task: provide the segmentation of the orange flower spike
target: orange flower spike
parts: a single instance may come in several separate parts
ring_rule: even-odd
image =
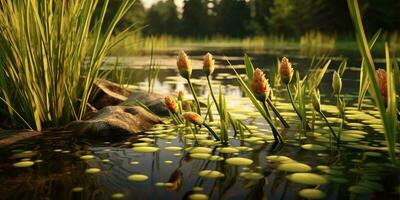
[[[385,70],[383,69],[378,69],[377,71],[376,69],[376,74],[379,87],[380,91],[381,94],[384,100],[385,104],[387,103],[387,96],[388,98],[387,89],[387,75]]]
[[[165,99],[165,104],[168,110],[172,113],[177,113],[178,111],[178,105],[174,98],[170,96],[166,96]]]
[[[203,71],[207,76],[211,75],[214,71],[214,65],[215,61],[212,56],[212,54],[208,53],[204,56],[203,61]]]
[[[260,101],[265,101],[268,96],[269,96],[270,90],[270,85],[269,87],[268,79],[266,79],[264,74],[263,71],[257,68],[254,72],[253,75],[253,79],[251,85],[252,90],[256,98]]]
[[[178,93],[178,99],[179,101],[183,101],[185,98],[185,96],[183,90],[180,90]]]
[[[179,52],[177,60],[177,66],[180,74],[183,78],[188,79],[191,77],[192,72],[192,68],[190,64],[190,61],[186,53],[183,50]]]
[[[280,64],[280,74],[282,78],[282,80],[285,84],[289,84],[290,83],[293,76],[293,69],[291,64],[287,58],[285,57],[283,57]]]
[[[183,118],[189,122],[197,125],[203,125],[204,123],[204,119],[198,114],[194,112],[186,112],[182,114]]]

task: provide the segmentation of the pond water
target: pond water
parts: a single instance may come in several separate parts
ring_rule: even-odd
[[[231,69],[227,68],[223,57],[217,57],[218,68],[213,77],[216,92],[220,84],[228,102],[228,110],[235,118],[243,121],[251,129],[242,136],[233,137],[230,132],[230,147],[222,147],[210,137],[206,130],[202,128],[196,136],[183,126],[175,126],[168,117],[163,119],[165,124],[159,125],[140,135],[127,138],[111,139],[76,138],[73,133],[63,132],[50,134],[44,137],[20,143],[1,150],[0,181],[0,189],[1,199],[175,199],[364,199],[400,199],[400,181],[399,168],[390,164],[386,151],[382,125],[379,119],[379,114],[370,100],[366,100],[363,113],[354,107],[358,83],[358,69],[350,67],[359,64],[360,60],[354,57],[349,58],[349,70],[345,73],[344,83],[347,120],[341,137],[342,141],[339,147],[329,144],[329,129],[320,118],[315,119],[314,132],[303,133],[299,131],[299,121],[292,109],[284,90],[276,90],[275,105],[292,127],[285,130],[279,127],[287,141],[284,145],[275,145],[269,126],[237,86]],[[175,51],[157,55],[161,68],[154,91],[173,92],[183,89],[190,95],[184,81],[179,77],[175,68]],[[295,66],[304,75],[310,64],[310,58],[297,55],[295,50],[284,50],[273,53],[269,52],[250,52],[254,65],[264,69],[269,77],[277,56],[288,55]],[[338,123],[337,112],[330,88],[332,73],[328,72],[321,85],[323,103],[322,110],[327,116],[336,131]],[[132,77],[136,85],[143,88],[147,87],[146,70],[142,68],[148,58],[119,58],[120,64],[133,70]],[[211,52],[215,55],[224,55],[237,67],[241,68],[243,50],[233,49],[228,50],[222,49]],[[206,83],[198,67],[194,72],[196,90],[205,102],[208,93]],[[201,63],[201,56],[206,52],[200,49],[189,52],[194,63]],[[209,123],[218,132],[217,114],[215,109],[215,122]],[[331,68],[337,67],[340,59],[335,58]],[[108,63],[110,67],[116,58],[109,58]],[[244,72],[243,68],[238,71]]]

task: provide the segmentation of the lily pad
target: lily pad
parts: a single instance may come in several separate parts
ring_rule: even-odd
[[[311,171],[312,168],[309,165],[301,163],[296,162],[293,162],[289,163],[284,163],[279,165],[277,169],[281,171],[294,172],[306,172]]]
[[[85,172],[86,173],[90,174],[94,174],[99,172],[102,171],[98,168],[88,168],[90,169],[86,169]]]
[[[190,200],[208,200],[209,198],[207,195],[203,194],[191,194],[189,197]]]
[[[80,159],[85,160],[87,160],[95,158],[95,156],[91,155],[84,155],[80,157]]]
[[[29,167],[35,164],[33,163],[35,162],[29,161],[23,161],[15,163],[14,162],[13,166],[16,167],[20,168]]]
[[[164,148],[166,149],[164,150],[173,151],[178,151],[182,150],[182,147],[174,146],[169,146]]]
[[[218,161],[224,160],[224,158],[220,156],[216,155],[214,155],[207,153],[194,153],[190,154],[190,157],[197,159],[211,160]]]
[[[122,193],[115,193],[110,197],[113,199],[122,199],[126,196]]]
[[[328,183],[328,179],[320,175],[312,173],[295,173],[293,174],[287,176],[287,177],[290,181],[301,184],[312,185],[323,185]]]
[[[272,162],[280,162],[284,163],[289,162],[295,162],[294,160],[286,156],[272,155],[266,157],[267,161]]]
[[[221,147],[223,148],[219,148],[218,151],[221,153],[238,153],[239,151],[238,149],[231,147]]]
[[[192,153],[211,153],[212,151],[212,149],[211,148],[203,147],[193,147],[185,149],[187,152]]]
[[[137,182],[146,181],[149,177],[147,175],[139,174],[133,174],[127,177],[128,179],[128,180]]]
[[[224,174],[218,171],[210,170],[203,170],[199,172],[199,176],[209,178],[217,178],[224,177]]]
[[[231,165],[233,165],[244,166],[252,164],[254,162],[251,159],[239,157],[232,157],[234,158],[229,158],[225,160],[225,162]]]
[[[327,196],[326,195],[323,191],[316,189],[312,189],[306,188],[308,189],[303,189],[298,192],[299,196],[300,196],[307,199],[323,199]]]
[[[321,145],[315,144],[303,144],[305,145],[301,145],[301,148],[308,150],[317,151],[322,151],[327,149],[327,147]]]
[[[159,150],[160,149],[156,147],[144,146],[142,147],[133,147],[132,150],[136,152],[145,153],[153,153]]]
[[[246,179],[254,180],[258,180],[264,177],[264,175],[260,173],[254,172],[242,172],[241,174],[240,172],[240,177],[242,177]]]

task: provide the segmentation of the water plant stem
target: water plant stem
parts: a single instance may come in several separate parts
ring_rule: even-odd
[[[264,100],[263,102],[262,100],[262,104],[265,111],[270,119],[272,119],[270,114],[269,111],[269,110]]]
[[[200,106],[200,104],[197,98],[197,96],[195,92],[192,84],[190,80],[190,78],[187,79],[188,83],[188,84],[190,88],[190,89],[195,101],[197,108],[197,112],[200,116],[201,115]]]
[[[337,136],[331,126],[325,115],[321,112],[323,111],[318,110],[317,112],[320,114],[328,126],[332,134],[336,139],[337,137]]]
[[[220,110],[220,106],[218,104],[215,96],[214,93],[212,86],[211,79],[210,80],[209,76],[206,76],[210,92],[213,100],[217,109],[218,113],[219,113],[223,112]],[[228,115],[229,121],[232,126],[234,130],[234,136],[235,138],[238,131],[235,125],[235,121],[230,114],[231,113],[227,113]]]
[[[269,114],[269,111],[266,105],[265,100],[263,103],[262,101],[263,108],[264,108],[266,113],[267,113],[268,117],[267,121],[271,127],[275,141],[279,141],[284,143],[284,141],[277,129],[273,123],[273,122]]]
[[[294,102],[290,89],[289,84],[286,84],[286,88],[288,92],[289,97],[293,108],[300,119],[306,126],[306,130],[311,130],[311,129],[306,120],[307,119],[303,119],[303,118],[300,114],[297,108],[294,103]]]
[[[209,77],[210,76],[206,76],[207,80],[211,95],[212,98],[219,113],[219,110],[220,112],[219,106],[215,97],[212,87],[211,81]]]
[[[204,125],[209,131],[217,141],[220,141],[220,139],[218,135],[214,132],[208,124],[205,123],[201,124]]]
[[[275,114],[279,119],[284,126],[285,128],[289,128],[290,127],[288,123],[286,121],[281,115],[277,109],[275,107],[272,102],[268,97],[267,100],[266,100],[268,104],[271,108]]]
[[[344,121],[344,113],[342,107],[342,102],[340,98],[340,91],[338,95],[337,93],[337,105],[338,113],[338,117],[341,118],[340,130],[339,130],[337,139],[337,143],[339,146],[341,133],[343,127]]]

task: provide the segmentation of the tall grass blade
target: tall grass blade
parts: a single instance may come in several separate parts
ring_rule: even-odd
[[[370,92],[373,99],[375,103],[379,110],[382,122],[383,122],[385,135],[389,156],[392,162],[395,163],[396,159],[395,147],[397,132],[397,117],[394,117],[393,111],[395,107],[397,107],[396,103],[394,85],[390,63],[388,46],[386,45],[385,49],[387,66],[388,74],[387,73],[388,81],[388,103],[387,101],[388,109],[387,111],[386,109],[383,97],[381,95],[379,86],[377,80],[376,74],[376,70],[363,27],[358,2],[357,0],[347,0],[350,12],[356,31],[356,36],[359,49],[362,56],[365,60],[365,68],[369,78],[370,82]]]
[[[364,99],[366,94],[369,87],[370,81],[369,83],[368,75],[365,68],[365,59],[363,58],[361,63],[360,76],[359,90],[358,97],[358,110],[361,110],[363,99]],[[372,49],[373,47],[380,35],[382,30],[380,28],[373,36],[370,41],[369,44],[369,49]]]

